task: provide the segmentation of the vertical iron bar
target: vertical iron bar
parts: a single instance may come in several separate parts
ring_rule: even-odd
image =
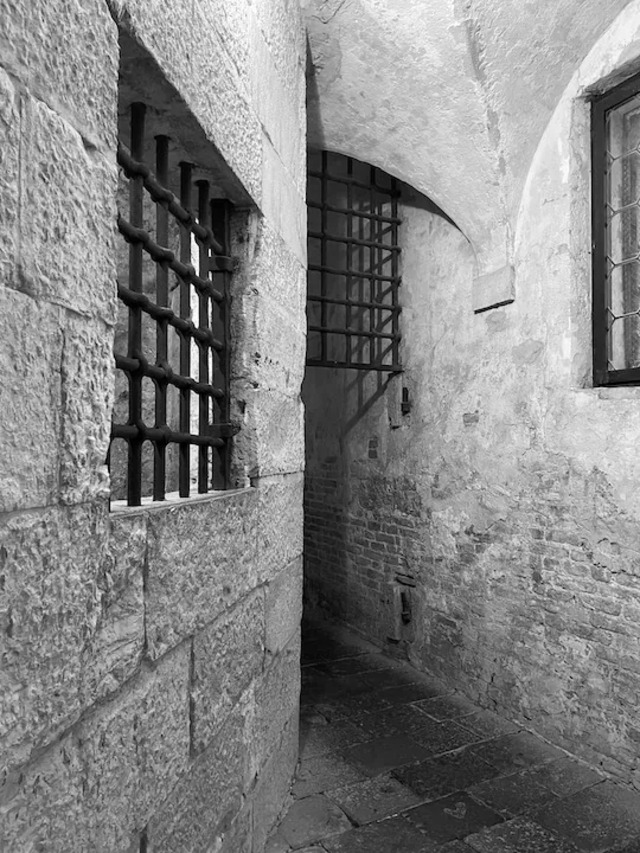
[[[196,184],[198,188],[198,221],[202,227],[209,227],[210,208],[209,203],[209,181],[200,179]],[[207,493],[209,486],[209,480],[208,476],[210,449],[205,445],[200,445],[198,449],[198,493]],[[209,385],[209,346],[203,342],[198,342],[199,363],[198,368],[198,382]],[[198,394],[199,408],[199,435],[207,435],[210,419],[209,415],[210,399],[206,394]],[[199,244],[199,274],[201,278],[209,279],[209,254],[210,250],[209,241],[202,240]],[[198,292],[199,318],[199,327],[204,330],[209,329],[209,294]]]
[[[190,490],[190,455],[191,445],[187,443],[179,443],[179,497],[188,497]],[[192,174],[193,167],[191,163],[181,162],[180,167],[180,197],[182,206],[191,212]],[[190,390],[186,388],[180,388],[179,427],[181,433],[190,433]],[[180,375],[190,377],[190,355],[191,337],[183,332],[180,339]],[[181,318],[188,320],[191,313],[190,302],[191,283],[186,280],[180,280],[180,314]],[[187,226],[181,226],[180,235],[180,261],[185,264],[191,264],[191,232]]]
[[[370,221],[370,241],[372,245],[369,248],[369,270],[372,274],[376,272],[377,250],[373,243],[379,240],[379,234],[380,222],[372,218]],[[369,299],[370,304],[369,315],[369,323],[370,331],[376,331],[375,295],[378,287],[373,277],[370,278]],[[369,211],[373,216],[376,212],[375,185],[375,167],[371,166],[369,179],[370,183],[369,196]],[[369,363],[374,365],[376,356],[376,347],[375,338],[369,337]]]
[[[364,363],[364,347],[369,345],[366,337],[361,335],[356,338],[357,344],[358,364]],[[357,268],[360,273],[365,273],[365,248],[360,243],[358,246],[358,266]],[[359,319],[358,326],[359,331],[366,331],[366,321],[367,317],[366,310],[361,304],[358,309],[358,315]],[[358,239],[362,241],[367,237],[365,226],[366,220],[364,216],[358,216]],[[365,300],[364,296],[365,290],[364,279],[361,275],[358,279],[358,301],[362,304]],[[363,207],[362,193],[358,192],[360,212],[364,212]]]
[[[393,248],[391,252],[392,297],[391,302],[393,308],[397,309],[399,304],[398,283],[399,272],[398,255],[398,250]],[[391,217],[396,220],[398,215],[397,192],[397,184],[395,178],[391,179]],[[399,364],[399,342],[396,336],[392,342],[392,363],[395,365]],[[399,312],[395,309],[392,313],[392,333],[397,336],[399,332]],[[397,221],[394,221],[391,228],[391,244],[395,247],[398,245],[398,226]]]
[[[128,505],[133,506],[141,505],[142,479],[142,436],[138,433],[135,438],[128,439],[128,470],[127,485]],[[132,103],[131,110],[130,148],[132,156],[136,161],[142,161],[144,154],[144,133],[145,105],[141,103]],[[139,428],[142,422],[142,375],[140,370],[129,374],[129,424]],[[142,359],[142,324],[141,307],[130,307],[128,321],[128,356],[135,359]],[[129,216],[131,225],[137,228],[142,228],[144,223],[143,206],[143,176],[139,175],[129,181]],[[131,290],[142,294],[143,286],[143,246],[141,242],[134,242],[129,245],[129,286]]]
[[[607,288],[605,234],[607,225],[605,211],[606,152],[605,135],[605,125],[606,113],[602,104],[596,101],[592,105],[592,223],[593,281],[592,288],[593,308],[592,312],[593,322],[592,332],[593,336],[593,380],[595,385],[607,384],[608,378]]]
[[[320,289],[323,300],[321,304],[321,314],[320,325],[323,330],[327,327],[327,304],[324,299],[327,295],[327,283],[325,269],[327,265],[327,243],[326,239],[327,227],[327,189],[327,153],[324,149],[321,156],[322,160],[321,199],[321,254],[320,265],[322,269],[320,275]],[[326,362],[328,356],[327,341],[327,333],[321,330],[321,360]]]
[[[224,397],[219,404],[220,419],[224,423],[228,423],[231,417],[230,396],[230,376],[231,366],[230,339],[230,292],[231,272],[223,271],[216,274],[222,283],[223,301],[217,305],[219,335],[224,345],[223,351],[217,355],[220,380],[218,384],[224,390]],[[212,230],[225,255],[229,255],[231,251],[231,204],[225,200],[212,200],[211,205]],[[223,446],[217,450],[218,466],[214,466],[213,481],[213,488],[228,488],[231,481],[231,439],[227,438]]]
[[[164,500],[166,484],[166,441],[154,441],[154,466],[153,499],[157,501]],[[156,139],[156,177],[165,188],[168,183],[168,163],[169,137],[160,134]],[[163,368],[168,368],[168,339],[166,319],[158,319],[156,323],[156,363]],[[164,428],[167,424],[167,383],[159,380],[156,384],[155,407],[155,428]],[[156,203],[156,240],[162,247],[168,247],[169,217],[166,203]],[[156,263],[156,302],[161,307],[168,307],[168,268],[166,263]]]
[[[353,214],[351,213],[353,197],[353,189],[351,181],[353,177],[353,162],[352,158],[347,158],[347,174],[349,181],[346,186],[347,198],[347,208],[349,212],[347,213],[346,232],[347,239],[350,241],[353,236]],[[349,304],[351,297],[352,278],[350,274],[352,267],[352,253],[353,247],[351,242],[348,242],[346,246],[346,267],[347,271],[346,282],[346,299]],[[345,342],[346,352],[346,361],[347,365],[351,365],[351,352],[352,346],[351,339],[351,335],[347,333]],[[351,307],[348,303],[345,309],[346,317],[346,328],[349,329],[351,325]]]

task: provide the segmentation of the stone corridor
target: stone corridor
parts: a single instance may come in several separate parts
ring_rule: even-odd
[[[386,658],[376,648],[343,631],[308,625],[303,636],[300,760],[289,809],[267,844],[267,853],[445,853],[640,853],[640,796],[523,729],[469,703],[462,695],[452,692],[403,663]]]

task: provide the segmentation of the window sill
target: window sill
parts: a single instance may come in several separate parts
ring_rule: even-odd
[[[132,515],[203,504],[209,502],[216,502],[246,494],[251,494],[255,492],[255,487],[249,486],[244,488],[213,491],[203,494],[198,494],[182,499],[177,492],[168,493],[163,501],[155,501],[150,497],[143,497],[141,506],[129,506],[125,500],[110,501],[110,511],[112,515]]]

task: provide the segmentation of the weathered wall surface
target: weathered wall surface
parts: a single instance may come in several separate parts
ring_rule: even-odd
[[[512,305],[475,315],[471,312],[473,256],[464,238],[450,223],[417,200],[404,206],[402,313],[405,374],[381,390],[377,379],[332,371],[310,371],[304,387],[309,416],[308,530],[309,556],[308,599],[311,605],[331,612],[426,669],[463,688],[477,700],[527,724],[555,742],[640,787],[638,704],[640,696],[640,547],[640,464],[636,448],[640,427],[640,394],[638,388],[591,388],[589,170],[590,130],[585,92],[639,66],[640,4],[632,3],[579,67],[556,109],[534,157],[520,207],[515,245],[516,299]],[[409,388],[412,413],[400,415],[400,383]],[[411,622],[403,622],[402,609],[411,610]]]
[[[304,354],[304,37],[296,2],[191,0],[175,4],[112,0],[31,3],[0,0],[0,345],[3,379],[0,390],[0,756],[0,848],[13,851],[210,850],[257,853],[284,802],[296,758],[301,560],[303,434],[299,394]],[[114,382],[112,348],[116,310],[116,159],[119,27],[146,50],[233,171],[254,208],[234,235],[240,266],[235,281],[233,391],[242,425],[236,453],[238,466],[251,480],[251,487],[161,507],[110,512],[106,465]]]

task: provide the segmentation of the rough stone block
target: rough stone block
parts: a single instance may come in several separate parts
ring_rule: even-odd
[[[61,379],[60,374],[62,339],[60,311],[52,306],[40,306],[29,297],[8,289],[0,289],[0,316],[3,320],[3,331],[0,337],[0,360],[3,366],[3,380],[0,386],[0,432],[2,438],[3,475],[0,484],[0,512],[56,503],[58,487]]]
[[[303,540],[303,498],[304,478],[302,473],[260,479],[258,485],[259,514],[257,547],[258,551],[258,572],[261,580],[268,580],[302,554]]]
[[[186,645],[167,657],[152,671],[143,672],[131,689],[89,715],[62,739],[26,768],[7,776],[0,799],[3,819],[0,823],[1,840],[6,850],[45,849],[54,853],[65,853],[69,850],[128,850],[158,803],[165,800],[187,767],[189,750],[188,680],[189,676],[189,649]]]
[[[24,162],[24,190],[20,213],[29,230],[29,240],[22,240],[20,289],[47,301],[62,305],[84,315],[99,316],[111,324],[115,318],[115,235],[117,172],[112,159],[86,147],[80,134],[42,102],[27,98],[26,103],[26,130]]]
[[[247,725],[245,708],[238,705],[226,720],[215,743],[198,757],[166,801],[156,803],[156,811],[148,826],[148,838],[151,849],[161,851],[218,850],[228,837],[242,830],[242,804],[248,781],[246,759]],[[239,844],[235,851],[243,848]]]
[[[298,756],[298,715],[297,710],[285,724],[278,747],[269,758],[258,776],[256,787],[253,796],[253,853],[262,853],[268,834],[286,805]]]
[[[3,24],[0,34],[0,54],[6,67],[26,84],[32,92],[68,116],[76,128],[92,140],[110,149],[114,149],[116,122],[118,69],[118,40],[117,29],[103,0],[37,0],[29,4],[16,0],[1,0],[0,14]]]
[[[242,401],[246,419],[235,441],[236,459],[240,467],[245,467],[251,477],[302,472],[304,465],[304,407],[299,397],[293,398],[269,390],[255,389],[243,383],[236,383],[236,399]]]
[[[127,516],[112,514],[110,518],[110,532],[107,544],[106,555],[99,583],[101,597],[99,614],[96,627],[84,651],[83,690],[83,705],[110,694],[133,675],[140,662],[144,646],[144,618],[143,575],[146,550],[146,517],[138,515]]]
[[[192,634],[211,622],[233,603],[257,585],[255,556],[257,496],[254,489],[221,494],[149,511],[148,576],[146,594],[147,647],[150,658],[157,658],[181,639]]]
[[[192,745],[198,752],[209,745],[231,710],[250,683],[262,670],[264,655],[264,596],[261,590],[249,595],[194,638],[193,653],[192,714]]]
[[[270,51],[261,32],[256,27],[252,34],[252,55],[254,66],[251,82],[252,100],[263,128],[273,144],[277,154],[290,172],[294,184],[300,193],[304,194],[306,185],[305,162],[306,137],[304,133],[304,126],[300,124],[296,91],[287,91],[285,84],[277,70]]]
[[[283,164],[269,139],[262,133],[262,201],[261,208],[265,216],[300,262],[305,266],[307,257],[306,246],[306,207],[304,193],[296,187],[293,179]]]
[[[266,612],[265,616],[266,634],[266,649],[269,654],[276,654],[284,648],[292,637],[299,629],[302,616],[302,594],[303,580],[302,557],[300,556],[274,578],[266,587]]]
[[[195,4],[201,11],[202,16],[213,26],[222,44],[224,44],[229,57],[234,64],[243,86],[248,92],[250,71],[255,63],[251,53],[251,33],[257,26],[253,9],[245,4],[225,2],[227,0],[195,0]]]
[[[17,249],[19,244],[19,170],[20,166],[19,153],[21,122],[19,98],[10,79],[4,70],[0,67],[0,135],[3,141],[0,153],[0,284],[12,286],[16,272]]]
[[[298,711],[300,688],[300,632],[297,633],[286,648],[276,656],[255,686],[255,709],[251,720],[250,755],[252,774],[258,774],[265,760],[279,741],[287,721]]]
[[[0,574],[2,581],[0,652],[3,663],[0,673],[0,752],[10,763],[21,755],[25,749],[41,747],[80,714],[84,658],[87,639],[94,633],[102,615],[101,602],[103,594],[99,586],[105,555],[107,514],[104,507],[83,506],[71,509],[52,509],[9,516],[0,530]]]
[[[288,0],[273,0],[273,2],[256,4],[256,15],[259,26],[275,67],[286,89],[293,97],[304,98],[304,73],[306,57],[306,31],[303,24],[299,5]]]
[[[109,493],[108,474],[105,462],[110,438],[114,375],[112,329],[99,320],[92,321],[82,320],[70,314],[65,314],[64,319],[61,371],[61,430],[60,497],[64,503],[76,503],[98,497],[107,498]]]

